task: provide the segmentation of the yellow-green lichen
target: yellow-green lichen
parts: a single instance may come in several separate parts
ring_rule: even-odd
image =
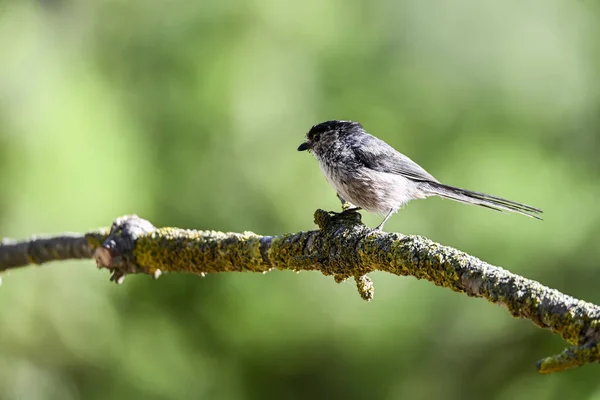
[[[592,362],[598,362],[600,358],[600,353],[598,344],[591,344],[589,345],[575,346],[567,348],[561,353],[555,356],[549,357],[538,361],[537,366],[539,372],[545,374],[562,371]]]
[[[108,236],[110,231],[109,228],[101,228],[94,231],[89,232],[85,234],[85,238],[89,245],[91,249],[95,249],[101,246],[104,242]]]
[[[597,344],[600,334],[600,310],[597,306],[577,300],[527,279],[486,263],[455,249],[443,246],[421,237],[386,233],[373,230],[360,223],[360,214],[351,212],[332,215],[319,209],[314,216],[320,230],[265,238],[250,232],[230,233],[162,228],[136,238],[132,259],[140,271],[159,276],[161,272],[188,272],[202,275],[217,272],[267,272],[273,268],[297,271],[317,270],[324,274],[333,276],[337,283],[354,276],[360,296],[367,300],[373,298],[373,286],[366,274],[376,270],[428,280],[436,285],[472,296],[484,298],[507,309],[513,316],[529,319],[540,327],[551,329],[573,344],[579,345],[583,342],[590,344],[567,349],[563,354],[540,361],[540,372],[546,372],[599,359]]]
[[[238,233],[227,233],[211,231],[203,231],[185,230],[174,228],[161,228],[137,239],[134,255],[137,264],[149,273],[153,273],[157,270],[164,272],[185,272],[198,274],[207,273],[240,271],[263,272],[270,269],[263,261],[260,249],[260,236],[250,232]]]

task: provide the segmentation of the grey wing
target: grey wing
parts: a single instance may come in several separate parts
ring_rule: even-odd
[[[382,140],[368,134],[366,134],[354,144],[353,149],[358,160],[365,166],[376,171],[397,174],[401,175],[413,180],[418,181],[438,182],[435,178],[416,163],[406,156],[397,151]]]

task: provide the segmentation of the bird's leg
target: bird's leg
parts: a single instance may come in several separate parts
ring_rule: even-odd
[[[375,229],[382,232],[384,224],[388,221],[388,219],[398,210],[394,209],[390,209],[390,210],[384,219]]]
[[[357,210],[361,208],[357,207],[353,207],[353,205],[349,202],[344,199],[338,192],[337,195],[337,196],[340,201],[341,201],[342,207],[342,211],[352,210],[354,208]]]
[[[354,206],[354,205],[347,201],[338,193],[337,192],[337,196],[340,201],[341,201],[342,205],[342,212],[339,212],[329,211],[329,214],[334,215],[347,214],[361,210],[362,208]]]

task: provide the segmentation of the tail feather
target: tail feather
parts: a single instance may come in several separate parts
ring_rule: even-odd
[[[431,194],[461,202],[468,204],[472,204],[477,205],[498,211],[509,211],[517,213],[541,220],[543,219],[538,215],[543,213],[542,210],[528,205],[486,194],[465,189],[454,187],[435,182],[425,182],[424,189]]]

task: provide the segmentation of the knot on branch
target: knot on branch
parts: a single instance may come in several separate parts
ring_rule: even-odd
[[[137,241],[141,236],[150,234],[157,229],[148,221],[138,217],[137,215],[129,215],[117,218],[112,225],[108,236],[101,246],[96,249],[94,253],[94,257],[98,268],[108,268],[112,273],[110,280],[115,282],[121,284],[127,274],[145,272],[141,266],[137,265],[133,252]],[[160,275],[160,271],[158,270],[153,273],[156,278]]]
[[[374,296],[374,286],[372,281],[366,274],[361,276],[355,276],[355,280],[359,294],[363,300],[367,301],[367,302],[372,300]]]
[[[362,217],[360,213],[354,209],[345,210],[341,212],[326,211],[319,209],[315,211],[314,217],[314,221],[316,225],[318,225],[321,230],[325,230],[329,228],[333,225],[338,225],[345,226],[349,227],[359,225],[363,225],[361,219]]]

